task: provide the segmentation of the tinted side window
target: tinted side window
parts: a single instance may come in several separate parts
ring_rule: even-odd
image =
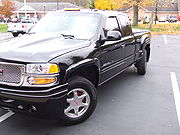
[[[124,15],[118,15],[118,19],[119,19],[122,31],[122,35],[125,36],[130,36],[132,33],[132,31],[130,23],[128,17]]]
[[[104,28],[105,37],[107,35],[107,31],[111,30],[112,31],[120,31],[118,22],[116,17],[109,17],[108,19],[107,17],[105,29]]]

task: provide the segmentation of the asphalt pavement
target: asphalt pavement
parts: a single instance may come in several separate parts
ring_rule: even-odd
[[[12,34],[10,33],[0,33],[0,42],[2,42],[10,39],[13,38]]]
[[[177,111],[180,106],[175,102],[179,95],[174,93],[173,88],[173,81],[171,77],[172,73],[176,75],[177,84],[180,86],[180,39],[180,35],[161,35],[152,37],[151,54],[151,58],[148,64],[147,74],[144,76],[137,75],[135,66],[133,66],[124,72],[98,88],[98,102],[96,110],[88,120],[80,124],[72,126],[62,126],[56,121],[40,119],[15,113],[0,123],[0,135],[180,135],[180,127],[178,121],[179,116]],[[8,112],[0,109],[0,119]]]

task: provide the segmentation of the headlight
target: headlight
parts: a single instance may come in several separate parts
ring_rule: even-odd
[[[52,74],[60,72],[59,71],[59,67],[57,65],[53,64],[27,64],[26,69],[26,73],[39,74]]]

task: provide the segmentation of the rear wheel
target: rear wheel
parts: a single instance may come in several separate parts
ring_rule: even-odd
[[[27,32],[21,32],[22,35],[26,33]]]
[[[83,122],[84,121],[92,114],[96,106],[97,98],[96,94],[96,90],[93,84],[88,80],[82,77],[75,77],[69,84],[69,91],[66,98],[66,104],[64,109],[63,124],[66,125],[71,125]]]
[[[137,71],[139,75],[145,75],[147,67],[147,52],[145,49],[143,52],[142,58],[134,65],[137,67]]]

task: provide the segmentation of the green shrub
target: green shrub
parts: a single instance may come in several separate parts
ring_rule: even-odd
[[[8,25],[6,24],[0,24],[0,33],[6,33],[8,28]]]

